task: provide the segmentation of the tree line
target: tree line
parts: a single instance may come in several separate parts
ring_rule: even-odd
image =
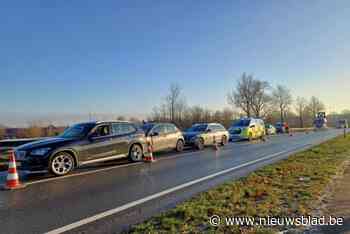
[[[225,127],[229,127],[234,119],[245,117],[263,118],[266,122],[273,124],[277,122],[287,122],[293,127],[311,127],[318,112],[325,111],[325,104],[318,98],[314,96],[309,99],[302,97],[293,98],[292,94],[289,88],[283,85],[278,85],[274,87],[267,81],[258,79],[252,75],[243,73],[233,88],[227,95],[227,103],[232,108],[226,108],[214,111],[202,106],[189,106],[182,92],[182,88],[177,83],[170,86],[168,95],[162,100],[161,104],[154,107],[148,120],[160,122],[173,122],[182,128],[186,128],[190,127],[192,123],[201,122],[217,122],[222,123]]]
[[[159,122],[172,122],[182,129],[189,128],[193,123],[208,122],[217,122],[222,124],[227,128],[232,124],[233,120],[243,117],[252,117],[265,119],[265,123],[288,122],[291,127],[312,127],[316,114],[321,111],[325,111],[325,105],[319,98],[314,96],[309,99],[302,97],[298,97],[294,98],[289,88],[282,85],[278,85],[274,87],[267,81],[261,80],[251,75],[243,73],[232,89],[227,95],[227,103],[230,107],[223,108],[222,110],[212,110],[206,107],[198,105],[191,106],[187,103],[186,98],[183,94],[181,85],[175,84],[170,85],[168,94],[162,99],[161,103],[153,108],[147,120]],[[30,123],[28,128],[18,129],[17,138],[28,137],[53,136],[58,134],[63,131],[64,127],[60,127],[57,129],[52,129],[37,123]],[[331,126],[339,119],[346,119],[350,122],[350,110],[345,110],[340,113],[328,113],[327,118]],[[116,117],[117,120],[127,120],[133,122],[141,123],[141,119],[133,117],[127,118],[122,115]],[[0,140],[6,135],[6,128],[0,126]]]

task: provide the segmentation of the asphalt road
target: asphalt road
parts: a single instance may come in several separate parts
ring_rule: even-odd
[[[22,175],[23,181],[28,184],[25,189],[13,191],[0,191],[0,233],[44,233],[49,232],[53,234],[66,232],[71,233],[117,233],[142,220],[172,207],[176,204],[202,191],[231,179],[236,179],[264,165],[269,164],[287,157],[291,154],[297,152],[334,137],[343,132],[334,130],[306,133],[298,133],[293,136],[284,135],[271,137],[265,142],[245,142],[231,143],[217,151],[208,148],[203,151],[195,151],[189,150],[180,154],[170,152],[157,155],[158,160],[154,163],[138,163],[128,164],[124,161],[117,161],[88,167],[77,170],[74,174],[64,177],[57,178],[44,175],[29,177]],[[4,183],[4,172],[0,178],[0,184]]]

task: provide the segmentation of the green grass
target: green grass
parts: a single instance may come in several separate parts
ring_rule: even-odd
[[[170,210],[132,228],[130,233],[243,233],[275,233],[277,229],[238,227],[239,226],[229,227],[222,226],[216,227],[211,227],[208,221],[211,216],[215,214],[224,217],[241,216],[264,217],[295,217],[303,215],[312,215],[312,211],[315,207],[324,190],[339,170],[342,164],[345,160],[350,159],[350,137],[345,138],[339,137],[331,140],[313,148],[296,154],[287,159],[272,165],[266,166],[242,179],[224,184],[208,191],[200,194]]]

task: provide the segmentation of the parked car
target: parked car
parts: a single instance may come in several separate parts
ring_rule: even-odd
[[[3,147],[13,148],[22,145],[36,141],[41,140],[46,138],[24,138],[18,139],[14,138],[16,139],[8,139],[0,140],[0,148]]]
[[[340,129],[347,128],[348,128],[348,121],[345,119],[341,119],[343,120],[338,120],[336,124],[336,128]]]
[[[272,125],[270,124],[266,124],[265,127],[267,136],[268,135],[275,135],[277,132],[276,128]]]
[[[242,118],[237,121],[234,122],[229,129],[230,135],[230,139],[233,140],[243,140],[243,139],[247,140],[251,140],[265,137],[266,133],[264,121],[262,119],[252,118]]]
[[[7,168],[7,163],[8,165],[10,150],[11,152],[14,148],[24,144],[40,140],[45,138],[25,138],[21,139],[8,139],[0,140],[0,167],[4,167]]]
[[[145,123],[142,127],[142,128],[145,132],[148,141],[152,142],[154,152],[162,151],[172,149],[174,149],[179,152],[183,151],[185,143],[185,141],[182,133],[174,124],[170,123]]]
[[[275,125],[275,126],[277,133],[289,133],[289,128],[288,123],[284,122],[283,123],[281,122],[277,122]]]
[[[195,147],[200,150],[204,148],[204,147],[208,145],[212,145],[218,143],[222,145],[223,147],[229,140],[229,134],[225,127],[218,123],[201,123],[199,124],[195,124],[184,132],[184,136],[186,145],[190,145]]]
[[[128,122],[114,121],[108,122],[90,122],[77,124],[68,128],[59,136],[29,143],[16,148],[15,155],[16,159],[20,164],[20,168],[24,170],[35,171],[48,170],[56,176],[61,176],[70,172],[75,168],[87,164],[116,159],[121,158],[128,158],[132,161],[138,161],[142,160],[144,156],[148,155],[147,146],[147,140],[143,131],[139,129],[133,124]]]

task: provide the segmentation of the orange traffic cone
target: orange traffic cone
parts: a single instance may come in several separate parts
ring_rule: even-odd
[[[147,162],[153,162],[155,161],[153,157],[153,145],[151,141],[149,142],[148,143],[148,155],[144,157],[144,161]]]
[[[15,155],[14,151],[12,151],[9,158],[9,164],[8,169],[7,180],[5,185],[3,188],[6,190],[10,190],[19,189],[25,187],[25,185],[24,184],[20,184],[19,179],[18,172],[17,174],[16,164]]]

